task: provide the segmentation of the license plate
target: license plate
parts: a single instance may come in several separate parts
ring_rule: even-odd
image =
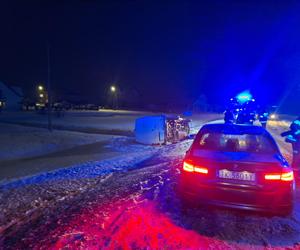
[[[240,172],[225,170],[227,169],[223,169],[218,171],[218,177],[224,179],[238,180],[254,182],[256,179],[256,177],[254,173],[252,173],[245,171]]]

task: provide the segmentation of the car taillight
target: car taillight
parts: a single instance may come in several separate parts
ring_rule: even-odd
[[[184,162],[183,165],[183,169],[188,172],[193,172],[194,170],[194,166],[193,165],[186,162]]]
[[[274,180],[289,181],[293,181],[294,179],[293,171],[287,171],[289,172],[281,173],[282,174],[277,173],[271,174],[267,174],[263,177],[265,177],[265,180]]]
[[[208,174],[208,170],[207,168],[196,165],[194,165],[185,161],[184,160],[183,166],[183,170],[189,172],[193,172],[203,174]]]
[[[265,180],[280,180],[281,178],[281,174],[266,174],[265,176]]]
[[[198,173],[207,174],[208,174],[208,169],[207,168],[195,166],[194,168],[194,172]]]
[[[293,171],[292,171],[285,173],[281,174],[281,180],[284,181],[293,181],[294,180],[294,176]]]

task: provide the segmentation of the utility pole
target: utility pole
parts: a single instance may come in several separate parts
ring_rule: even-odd
[[[50,71],[50,46],[48,42],[47,45],[47,70],[48,78],[47,82],[48,98],[48,129],[51,133],[52,131],[52,119],[51,114],[52,104],[51,85],[50,80],[51,82]]]

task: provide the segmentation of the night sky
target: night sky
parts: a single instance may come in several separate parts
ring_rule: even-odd
[[[160,104],[165,103],[183,104],[193,102],[200,94],[206,94],[209,103],[220,104],[239,91],[250,89],[256,98],[265,103],[274,104],[284,101],[283,97],[294,91],[300,82],[300,5],[295,1],[205,1],[196,4],[188,1],[167,1],[163,3],[152,1],[91,1],[9,1],[1,3],[0,14],[1,31],[0,44],[0,80],[12,85],[19,85],[29,93],[33,91],[37,83],[47,81],[47,44],[50,44],[51,77],[54,93],[62,99],[69,93],[79,93],[93,102],[104,103],[108,87],[114,82],[122,91],[135,89],[144,103]]]

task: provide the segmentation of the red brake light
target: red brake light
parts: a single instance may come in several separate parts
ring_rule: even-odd
[[[281,180],[284,181],[293,181],[294,180],[294,176],[293,171],[292,171],[285,173],[281,174]]]
[[[265,176],[265,180],[280,180],[281,178],[281,174],[266,174]]]
[[[206,168],[195,166],[194,168],[194,172],[205,174],[208,174],[208,169]]]
[[[208,174],[208,169],[203,167],[192,165],[194,164],[188,163],[185,161],[184,160],[183,166],[183,170],[189,172],[193,172],[203,174]]]
[[[288,171],[290,172],[280,173],[282,174],[277,173],[271,174],[266,174],[265,176],[265,180],[274,180],[289,181],[293,181],[294,179],[293,171]]]
[[[193,165],[186,162],[184,162],[183,165],[183,169],[188,172],[193,172],[194,170],[194,166]]]

